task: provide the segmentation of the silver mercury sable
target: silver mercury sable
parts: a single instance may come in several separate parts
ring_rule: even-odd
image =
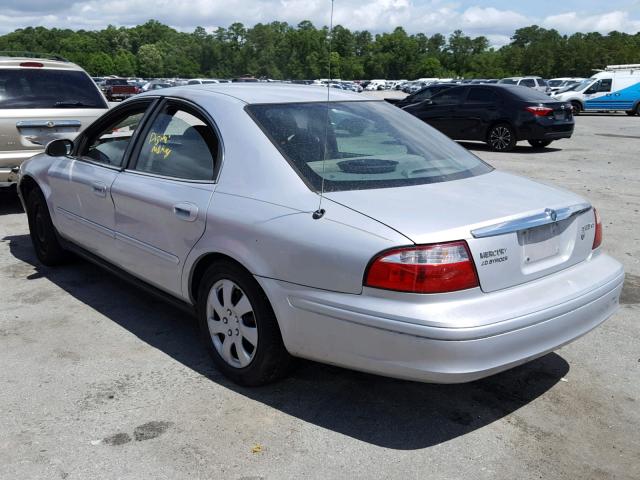
[[[19,193],[28,216],[32,241],[39,260],[46,265],[60,264],[73,251],[195,312],[208,350],[221,372],[245,386],[263,384],[285,376],[294,356],[394,377],[438,383],[468,382],[516,366],[554,350],[590,331],[616,311],[624,277],[622,265],[602,251],[602,225],[595,210],[586,200],[570,192],[496,170],[415,117],[387,103],[336,90],[330,92],[314,87],[278,85],[226,85],[176,87],[137,96],[107,112],[74,140],[56,140],[20,168]]]

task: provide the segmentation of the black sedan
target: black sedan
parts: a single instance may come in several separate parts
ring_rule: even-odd
[[[446,89],[421,102],[408,105],[402,108],[454,139],[459,140],[477,140],[486,142],[494,151],[511,151],[515,146],[517,141],[527,140],[533,148],[544,148],[554,140],[571,137],[574,127],[574,121],[570,104],[553,100],[549,96],[526,87],[505,85],[465,85]]]

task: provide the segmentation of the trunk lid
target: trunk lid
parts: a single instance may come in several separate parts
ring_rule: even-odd
[[[326,197],[375,219],[401,233],[417,245],[465,239],[469,245],[483,291],[489,292],[521,284],[567,268],[584,260],[590,255],[595,231],[593,211],[585,200],[573,193],[503,172],[493,171],[486,174],[454,181],[397,188],[335,192],[326,193]]]

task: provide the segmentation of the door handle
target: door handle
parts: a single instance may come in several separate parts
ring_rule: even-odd
[[[178,203],[173,206],[173,212],[179,219],[191,222],[195,221],[197,217],[198,213],[198,207],[192,203],[184,202],[182,203]]]
[[[98,182],[97,183],[93,183],[91,187],[94,194],[100,197],[106,197],[106,194],[107,188],[105,184]]]

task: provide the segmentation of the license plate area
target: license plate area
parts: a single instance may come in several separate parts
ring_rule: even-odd
[[[562,234],[560,226],[556,223],[552,223],[518,232],[518,240],[523,249],[523,262],[525,265],[530,264],[556,256],[561,253]]]
[[[566,120],[567,118],[567,112],[563,110],[559,111],[554,111],[554,119],[559,120]]]

